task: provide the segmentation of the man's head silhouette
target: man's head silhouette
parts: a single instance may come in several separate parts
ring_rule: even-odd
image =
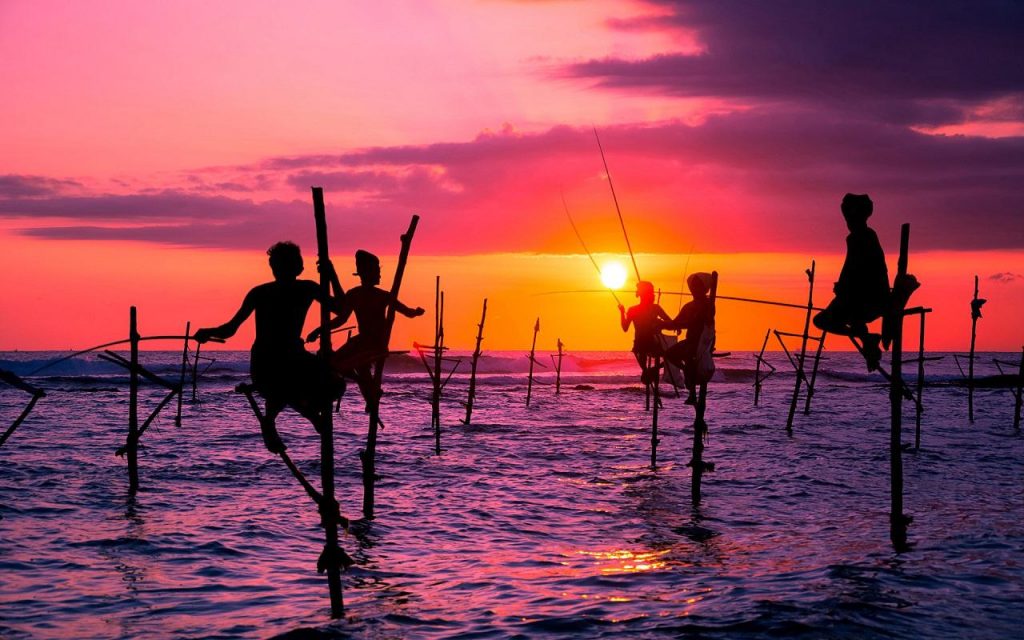
[[[378,258],[371,253],[364,250],[357,250],[355,255],[356,267],[356,271],[355,275],[359,276],[364,285],[377,285],[380,281],[380,263]]]
[[[280,280],[297,278],[304,270],[300,247],[291,241],[283,241],[275,244],[267,250],[270,266],[275,278]]]
[[[636,297],[640,298],[642,303],[650,303],[654,301],[654,287],[652,283],[647,281],[638,281],[636,289]]]
[[[873,203],[867,194],[857,194],[847,193],[844,197],[841,204],[841,210],[848,226],[851,230],[865,226],[868,218],[873,213]]]

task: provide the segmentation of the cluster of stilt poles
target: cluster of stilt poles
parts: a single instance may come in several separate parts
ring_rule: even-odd
[[[130,496],[139,490],[138,442],[160,413],[173,399],[177,398],[176,425],[181,425],[182,400],[187,374],[191,365],[192,399],[196,398],[200,346],[196,344],[192,363],[189,356],[191,325],[186,323],[184,336],[140,336],[136,308],[131,306],[129,317],[129,337],[72,354],[36,369],[31,375],[72,357],[122,344],[129,344],[128,358],[105,349],[99,358],[129,371],[128,431],[125,444],[116,451],[127,459]],[[920,447],[924,362],[940,358],[925,356],[925,319],[932,310],[924,307],[905,308],[904,304],[890,310],[891,334],[891,371],[878,370],[889,383],[890,404],[890,537],[896,549],[907,549],[907,526],[911,519],[904,514],[902,458],[902,401],[907,398],[915,405],[915,450]],[[344,609],[340,572],[352,562],[339,544],[339,527],[348,527],[335,496],[335,465],[332,399],[326,398],[313,416],[320,439],[321,490],[317,490],[283,449],[279,455],[317,507],[325,534],[325,547],[316,566],[327,574],[332,616],[342,617]],[[710,292],[711,318],[719,299],[764,303],[805,309],[803,333],[767,331],[756,361],[754,404],[759,404],[764,381],[777,371],[764,357],[769,337],[773,332],[796,373],[786,426],[791,436],[802,387],[805,391],[803,413],[809,414],[826,335],[810,335],[815,273],[815,262],[805,271],[808,279],[808,300],[805,306],[718,296],[718,273],[713,271]],[[432,381],[432,423],[436,454],[441,454],[440,395],[461,361],[444,355],[444,294],[436,278],[434,343],[427,348],[416,346]],[[372,392],[367,401],[369,421],[365,448],[359,452],[362,468],[363,497],[362,510],[364,519],[374,518],[377,438],[380,421],[380,393],[388,351],[383,352],[371,364]],[[182,361],[177,381],[169,381],[149,371],[139,363],[139,343],[146,340],[183,340]],[[691,498],[695,505],[700,502],[703,473],[714,470],[714,465],[704,460],[708,384],[699,384],[694,413],[692,455],[687,465],[692,468]],[[30,401],[11,426],[0,437],[1,447],[47,393],[11,372],[0,370],[0,380],[31,395]],[[652,414],[650,467],[657,469],[659,413],[661,407],[660,374],[646,382],[646,403]],[[476,393],[476,382],[488,302],[484,299],[471,366],[464,424],[471,424]],[[977,321],[985,300],[978,297],[978,279],[976,275],[972,311],[971,345],[967,377],[969,419],[974,420],[974,368]],[[318,255],[321,261],[329,260],[326,217],[322,188],[312,188]],[[407,232],[401,236],[401,248],[390,297],[397,300],[419,218],[413,215]],[[919,316],[918,358],[903,361],[903,324],[907,316]],[[1001,373],[1003,366],[1016,366],[1014,429],[1020,430],[1024,375],[1024,349],[1019,363],[994,360]],[[142,380],[166,389],[166,393],[140,423],[139,389]],[[321,304],[320,357],[326,359],[332,352],[329,307]],[[541,321],[536,319],[530,352],[526,404],[530,406],[534,381],[534,365],[547,366],[537,360],[536,347]],[[909,224],[902,226],[897,276],[893,286],[907,278]],[[557,339],[557,354],[550,355],[555,373],[555,394],[560,392],[564,344]],[[320,276],[321,297],[341,296],[340,286],[325,272]],[[266,420],[250,385],[240,385],[238,390],[244,394],[261,424]],[[902,365],[917,363],[917,379],[913,391],[905,381]],[[394,306],[388,306],[383,341],[388,346],[395,318]],[[659,356],[642,365],[659,373],[663,364]],[[800,338],[799,352],[789,350],[783,338]],[[817,344],[808,373],[808,343]],[[447,375],[442,372],[444,362],[455,363]],[[860,351],[864,346],[853,340]]]

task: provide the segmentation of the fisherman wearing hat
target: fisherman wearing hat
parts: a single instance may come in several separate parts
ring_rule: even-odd
[[[877,369],[881,358],[881,334],[869,332],[867,324],[883,316],[890,306],[890,288],[885,256],[875,231],[866,224],[873,211],[873,204],[868,195],[847,193],[841,202],[841,210],[850,232],[846,239],[847,249],[846,257],[838,280],[833,287],[835,297],[824,310],[817,314],[814,319],[815,326],[824,331],[859,339],[869,372]]]
[[[386,334],[386,315],[389,305],[406,317],[414,318],[424,314],[424,308],[410,308],[393,297],[391,293],[378,287],[381,279],[380,261],[377,256],[364,250],[358,250],[355,254],[356,270],[354,274],[360,278],[361,284],[346,292],[344,310],[330,322],[331,329],[343,326],[351,314],[355,314],[359,333],[335,351],[330,360],[332,369],[340,374],[355,377],[364,398],[368,402],[372,395],[372,380],[370,374],[370,363],[387,354]],[[307,342],[315,342],[321,333],[318,327],[307,336]]]

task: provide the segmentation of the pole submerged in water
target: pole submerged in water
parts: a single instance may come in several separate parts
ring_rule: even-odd
[[[134,496],[139,489],[138,454],[139,425],[138,420],[138,398],[139,378],[138,367],[139,335],[137,325],[137,309],[133,305],[130,309],[129,338],[130,344],[129,395],[129,414],[128,435],[125,450],[128,468],[129,482],[129,495]]]
[[[698,396],[695,408],[695,413],[692,456],[689,465],[692,469],[691,484],[691,499],[693,505],[698,505],[701,500],[701,493],[702,477],[705,470],[712,471],[715,467],[710,463],[703,461],[704,439],[708,429],[705,418],[707,391],[707,382],[702,382],[699,386]],[[710,328],[715,328],[716,301],[718,282],[718,271],[713,271],[709,294],[710,306]]]
[[[440,402],[442,390],[441,372],[444,337],[444,293],[440,289],[440,276],[437,276],[435,294],[435,325],[434,348],[434,368],[432,374],[432,381],[433,391],[431,400],[432,410],[432,427],[435,439],[435,455],[441,455],[441,433]]]
[[[974,423],[974,368],[976,341],[977,331],[976,333],[977,321],[981,316],[980,309],[985,300],[979,300],[979,278],[976,274],[974,277],[974,290],[971,305],[972,316],[971,331],[970,349],[968,361],[968,396],[969,422]]]
[[[335,498],[333,419],[332,400],[329,394],[322,402],[318,416],[321,445],[321,473],[322,501],[319,506],[322,526],[325,532],[325,548],[317,569],[327,572],[332,618],[340,618],[345,614],[340,573],[341,569],[338,524],[340,517],[340,508]],[[328,362],[332,353],[331,334],[331,311],[327,302],[331,296],[331,280],[326,269],[322,269],[320,275],[320,331],[319,356],[324,364],[324,371],[329,368]],[[330,259],[327,237],[326,215],[322,188],[313,186],[312,191],[317,240],[318,257],[321,265],[326,264]]]
[[[375,459],[379,422],[380,397],[382,390],[383,371],[386,360],[386,353],[375,362],[372,389],[374,393],[369,402],[369,425],[367,435],[366,448],[359,453],[362,467],[363,497],[363,513],[365,518],[373,519],[375,509],[375,488],[376,468]],[[401,248],[390,295],[390,300],[397,300],[413,239],[419,220],[419,215],[413,215],[407,232],[401,236]],[[395,305],[389,305],[385,320],[383,348],[388,348],[396,313]]]
[[[175,419],[175,427],[181,427],[182,421],[182,408],[184,383],[186,372],[188,368],[188,349],[190,334],[190,322],[187,322],[186,325],[184,341],[178,387],[179,391],[177,399],[177,409]]]
[[[528,408],[530,405],[532,393],[534,367],[535,361],[535,350],[537,338],[540,328],[538,316],[535,324],[532,344],[529,356],[528,388],[527,392],[526,405]]]
[[[480,322],[478,326],[478,333],[476,339],[476,344],[472,358],[468,394],[466,408],[466,416],[463,422],[468,426],[471,422],[472,412],[476,394],[476,375],[478,363],[481,353],[481,346],[483,338],[483,332],[487,309],[487,299],[485,298],[483,302],[483,308]]]
[[[891,348],[890,394],[891,416],[890,445],[891,488],[890,523],[890,537],[895,549],[899,552],[907,549],[907,527],[909,520],[903,510],[902,426],[902,401],[903,397],[902,354],[904,307],[889,310],[894,315]],[[910,225],[905,223],[901,227],[900,250],[896,280],[901,281],[907,278]]]
[[[808,302],[806,308],[805,324],[802,334],[800,354],[797,359],[797,373],[786,425],[788,435],[792,435],[794,417],[796,412],[801,384],[805,376],[804,369],[811,318],[813,308],[813,293],[816,264],[813,259],[810,269],[805,271],[809,282]]]
[[[560,396],[560,379],[563,356],[563,344],[559,337],[557,340],[557,359],[554,355],[552,357],[555,362],[555,370],[556,374],[555,387],[555,394]]]

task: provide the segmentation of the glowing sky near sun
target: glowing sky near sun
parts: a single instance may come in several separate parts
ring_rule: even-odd
[[[803,270],[813,257],[820,263],[816,302],[825,304],[845,250],[838,202],[846,191],[870,193],[876,204],[875,226],[894,266],[900,222],[912,223],[911,269],[925,283],[913,301],[935,307],[928,343],[934,349],[964,349],[974,274],[989,303],[978,335],[981,349],[1017,350],[1024,338],[1016,320],[1024,311],[1024,71],[1019,63],[1022,10],[1014,5],[859,4],[627,1],[190,2],[73,2],[9,0],[0,4],[0,331],[0,349],[69,348],[120,336],[131,303],[153,332],[226,321],[248,287],[268,277],[262,251],[275,240],[291,237],[304,247],[312,275],[313,230],[309,186],[325,187],[333,251],[344,275],[355,248],[369,248],[384,257],[385,283],[411,213],[421,214],[404,298],[429,308],[436,274],[447,291],[448,344],[470,347],[483,297],[489,297],[490,348],[528,347],[533,317],[543,315],[545,331],[576,349],[628,349],[610,295],[572,292],[603,287],[566,219],[562,196],[591,250],[625,265],[634,278],[591,126],[598,127],[643,276],[664,290],[679,290],[684,271],[718,269],[724,292],[798,302],[807,297]],[[725,305],[721,314],[723,348],[756,349],[767,327],[800,325],[799,313]],[[400,326],[395,340],[430,340],[430,313]],[[227,346],[245,349],[249,332]]]

